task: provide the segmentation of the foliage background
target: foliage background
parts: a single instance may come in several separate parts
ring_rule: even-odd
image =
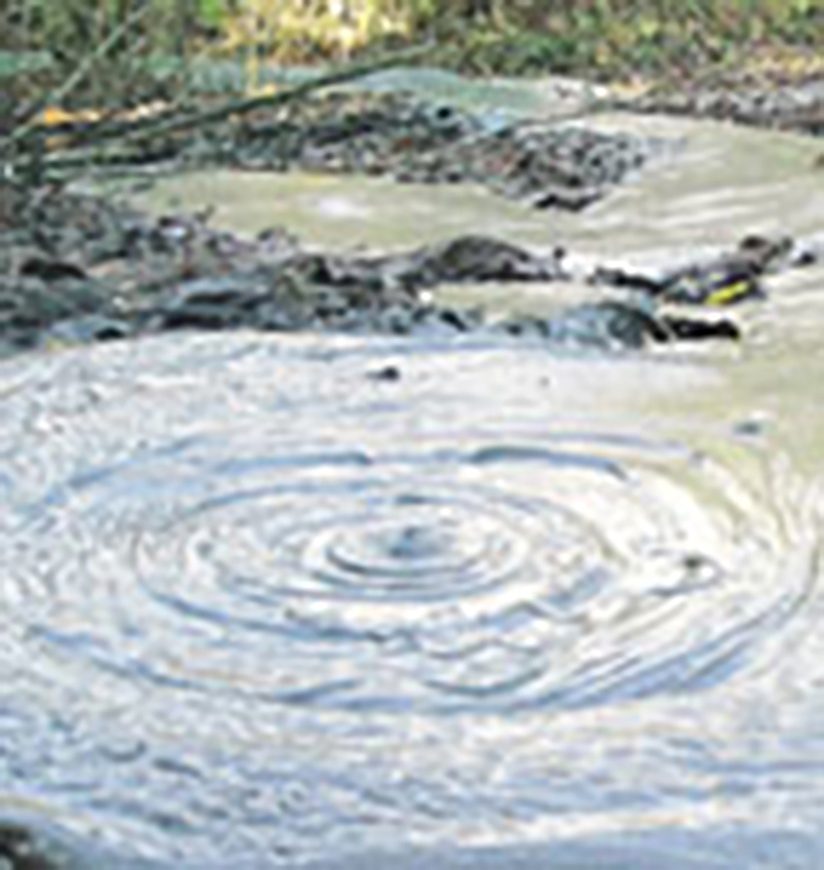
[[[72,86],[65,100],[101,105],[116,99],[120,104],[183,93],[192,82],[187,76],[195,60],[238,62],[253,83],[262,62],[307,63],[336,61],[421,40],[432,40],[438,48],[426,62],[477,73],[528,74],[559,72],[613,79],[663,75],[688,78],[709,67],[738,71],[770,64],[786,69],[820,68],[824,54],[824,0],[389,0],[4,0],[0,12],[0,122],[82,69],[82,87]]]

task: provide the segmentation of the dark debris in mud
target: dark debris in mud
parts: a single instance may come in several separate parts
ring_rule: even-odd
[[[208,226],[208,215],[150,217],[105,200],[52,187],[24,191],[4,182],[0,191],[0,345],[7,350],[105,341],[181,329],[217,330],[243,327],[271,331],[311,330],[402,335],[421,332],[451,333],[490,330],[583,346],[636,348],[652,343],[705,338],[738,338],[738,327],[728,319],[676,316],[666,311],[665,302],[724,305],[762,294],[762,277],[772,270],[814,262],[822,252],[787,241],[746,237],[737,249],[711,260],[659,276],[600,267],[584,278],[606,289],[604,301],[583,303],[549,319],[525,316],[493,322],[482,312],[433,303],[431,290],[441,284],[461,282],[552,282],[570,279],[563,248],[538,253],[487,236],[468,235],[401,253],[340,255],[308,250],[286,231],[274,229],[248,240]],[[615,300],[615,287],[624,294]]]
[[[307,249],[285,231],[276,228],[250,240],[209,226],[208,215],[150,217],[108,200],[73,193],[56,184],[24,188],[0,181],[0,350],[104,341],[180,329],[309,330],[401,334],[424,331],[464,332],[488,329],[577,345],[638,348],[651,343],[704,338],[738,338],[738,328],[731,320],[669,315],[666,304],[724,305],[764,296],[764,276],[774,270],[818,261],[822,251],[783,240],[748,238],[733,252],[663,273],[632,271],[604,264],[586,275],[570,276],[562,248],[537,253],[494,238],[469,234],[403,253],[342,255]],[[397,93],[332,92],[276,109],[269,108],[150,146],[174,155],[173,165],[228,165],[241,168],[298,169],[387,175],[400,181],[436,183],[475,182],[539,208],[585,209],[640,167],[663,143],[550,122],[514,121],[496,113],[472,113]],[[604,301],[584,303],[552,318],[518,317],[493,323],[481,312],[436,304],[430,291],[447,282],[554,282],[571,278],[604,288]]]
[[[66,855],[52,844],[45,844],[35,832],[20,824],[0,820],[0,870],[59,870],[67,867]]]
[[[428,102],[401,94],[334,92],[275,110],[262,111],[213,128],[180,143],[180,157],[192,164],[214,163],[248,169],[284,171],[298,169],[331,173],[358,173],[391,177],[397,181],[436,184],[475,183],[538,208],[578,211],[594,203],[639,168],[663,146],[661,142],[621,133],[607,133],[550,121],[517,122],[498,113],[470,113],[446,104]]]
[[[716,119],[754,126],[788,130],[815,136],[824,136],[824,77],[819,74],[801,81],[755,83],[744,81],[727,81],[654,90],[638,98],[618,102],[618,107],[641,112],[661,112]]]
[[[144,139],[141,144],[124,142],[110,152],[95,150],[89,157],[92,164],[110,161],[135,165],[164,163],[192,167],[228,166],[233,168],[284,172],[291,170],[385,176],[400,182],[432,184],[474,183],[537,208],[579,211],[593,204],[667,146],[663,141],[619,132],[603,132],[554,120],[520,120],[500,110],[470,112],[445,103],[429,101],[403,93],[340,91],[316,94],[277,107],[267,106],[208,125]],[[46,131],[51,143],[80,136],[93,139],[93,132],[70,122]],[[52,154],[46,164],[59,168],[62,160],[73,166],[71,155]]]
[[[637,290],[662,302],[723,306],[765,297],[762,279],[764,275],[791,267],[813,264],[819,257],[812,245],[799,245],[789,238],[774,239],[750,234],[741,240],[737,248],[705,261],[673,269],[659,274],[629,271],[621,268],[598,267],[590,278],[593,283]]]

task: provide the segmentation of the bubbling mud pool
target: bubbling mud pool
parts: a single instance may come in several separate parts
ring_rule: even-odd
[[[54,824],[152,866],[328,866],[403,846],[464,848],[552,842],[622,831],[666,831],[667,825],[766,831],[814,824],[822,780],[801,761],[821,739],[809,690],[822,675],[798,669],[818,600],[819,500],[811,481],[795,476],[785,458],[729,427],[643,412],[652,395],[712,389],[716,374],[676,359],[550,357],[542,345],[473,341],[442,343],[237,335],[170,337],[5,363],[2,368],[0,559],[2,573],[0,807]],[[673,836],[665,852],[674,862],[683,849]]]
[[[769,276],[768,301],[735,309],[745,336],[740,346],[681,347],[647,355],[586,353],[502,337],[393,339],[188,333],[18,358],[0,364],[0,862],[34,830],[53,866],[84,869],[434,868],[811,868],[824,866],[824,661],[821,544],[824,527],[821,379],[822,267]],[[160,208],[179,197],[184,208],[218,204],[215,222],[253,233],[279,222],[321,247],[393,248],[440,240],[468,227],[537,247],[562,243],[586,260],[664,264],[732,244],[749,232],[804,238],[821,232],[822,192],[816,140],[701,122],[619,116],[597,124],[683,142],[684,147],[582,214],[543,215],[476,190],[394,187],[384,180],[224,173],[174,180],[146,198]],[[438,292],[510,310],[576,303],[583,287],[508,287],[439,288]]]

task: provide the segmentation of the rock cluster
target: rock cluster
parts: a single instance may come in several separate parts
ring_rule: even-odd
[[[815,246],[748,237],[736,249],[713,259],[659,275],[598,266],[588,277],[590,283],[611,288],[603,301],[578,305],[550,318],[523,316],[492,322],[481,312],[433,303],[432,287],[460,282],[552,282],[569,278],[563,249],[538,253],[488,236],[468,235],[405,252],[386,254],[331,254],[307,249],[285,231],[271,230],[249,240],[209,227],[206,215],[151,218],[106,201],[53,188],[28,193],[3,183],[3,197],[16,199],[14,217],[0,215],[0,352],[52,344],[92,342],[178,329],[214,329],[313,330],[403,334],[422,331],[455,332],[483,329],[583,346],[632,347],[673,340],[739,336],[737,326],[728,319],[676,316],[665,308],[668,302],[721,306],[763,293],[762,278],[771,270],[814,262],[822,254]]]
[[[476,315],[436,307],[424,299],[421,291],[444,282],[498,280],[552,280],[562,275],[562,251],[543,258],[504,242],[470,235],[405,253],[378,256],[326,254],[304,250],[286,231],[269,231],[250,241],[210,228],[203,216],[149,218],[94,197],[67,193],[54,188],[28,194],[4,184],[4,201],[16,200],[13,219],[8,216],[0,223],[0,341],[6,348],[35,346],[46,341],[92,341],[175,328],[340,329],[403,332],[434,324],[465,330],[476,323]]]

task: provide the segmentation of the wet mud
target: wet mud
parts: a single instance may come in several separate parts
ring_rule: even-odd
[[[534,251],[494,237],[468,235],[413,250],[387,254],[329,253],[306,248],[285,230],[264,231],[252,240],[209,227],[207,216],[170,215],[155,219],[94,197],[46,189],[34,192],[9,189],[8,195],[19,199],[14,215],[0,229],[3,276],[0,280],[0,340],[8,351],[52,344],[103,341],[182,329],[322,330],[400,334],[436,330],[450,332],[491,329],[515,335],[531,334],[566,343],[610,347],[641,347],[649,342],[707,338],[738,338],[740,329],[730,319],[677,315],[662,310],[660,303],[673,302],[717,306],[765,295],[762,276],[771,271],[814,264],[820,255],[816,248],[786,239],[745,238],[735,251],[661,275],[637,273],[601,265],[573,276],[585,283],[622,292],[621,297],[583,303],[553,318],[513,317],[491,323],[482,309],[454,308],[435,302],[430,291],[448,283],[550,284],[573,279],[565,249]]]
[[[676,132],[690,140],[673,164],[646,164],[646,182],[627,177],[581,211],[525,209],[521,224],[493,198],[456,219],[463,232],[398,234],[393,244],[325,244],[265,225],[244,236],[211,214],[153,213],[58,187],[2,189],[0,233],[0,432],[0,863],[27,870],[410,867],[814,867],[822,863],[821,594],[823,509],[820,194],[811,182],[809,141],[754,130],[742,135],[645,119],[638,140]],[[605,119],[593,141],[608,141],[618,120]],[[535,291],[517,312],[512,299]]]

